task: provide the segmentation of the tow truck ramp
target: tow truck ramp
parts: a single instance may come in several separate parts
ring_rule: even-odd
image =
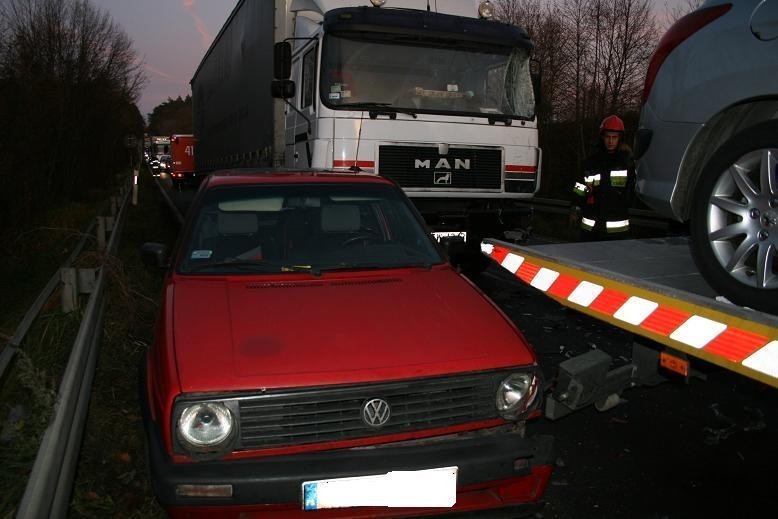
[[[778,387],[778,317],[718,300],[697,270],[692,259],[688,238],[673,238],[574,243],[528,246],[487,239],[482,242],[481,251],[518,278],[564,305],[665,346],[672,351],[699,358],[774,387]]]

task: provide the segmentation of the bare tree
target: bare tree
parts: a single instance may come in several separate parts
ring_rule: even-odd
[[[665,24],[665,29],[667,28],[679,19],[697,9],[702,5],[703,0],[686,0],[680,4],[670,5],[667,0],[664,1]]]
[[[597,124],[607,113],[634,114],[640,109],[640,97],[647,67],[658,38],[658,27],[651,0],[498,0],[495,5],[499,18],[526,28],[536,45],[535,54],[543,66],[544,106],[540,113],[541,143],[546,149],[545,156],[556,162],[550,169],[544,164],[545,172],[567,175],[576,170],[587,153]]]
[[[597,119],[607,114],[636,110],[639,106],[639,97],[642,87],[648,62],[653,51],[658,35],[657,27],[649,0],[610,0],[598,9],[598,18],[597,27],[593,34],[592,44],[595,48],[593,53],[597,58],[589,72],[591,102],[586,116]]]
[[[13,130],[0,133],[0,143],[5,159],[0,175],[5,177],[0,195],[0,223],[12,224],[53,203],[79,196],[87,190],[104,186],[113,180],[115,171],[127,163],[122,139],[127,133],[142,133],[142,119],[134,105],[145,79],[129,38],[111,19],[108,14],[93,6],[89,0],[3,0],[0,4],[0,82],[0,113],[5,125]]]

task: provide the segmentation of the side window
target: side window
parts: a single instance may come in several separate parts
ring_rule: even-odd
[[[316,55],[317,47],[315,46],[306,52],[303,57],[301,91],[301,108],[305,108],[313,104],[316,82]]]

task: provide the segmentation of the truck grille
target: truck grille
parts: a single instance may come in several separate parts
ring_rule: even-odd
[[[352,439],[435,428],[497,418],[495,396],[498,385],[510,372],[500,371],[386,383],[311,389],[291,392],[269,392],[260,396],[240,399],[241,449],[295,445]],[[377,398],[385,400],[391,408],[391,414],[386,424],[378,428],[367,425],[362,419],[362,409],[366,402]]]
[[[502,149],[462,148],[451,147],[446,155],[439,155],[437,147],[427,146],[403,146],[385,145],[379,147],[378,173],[391,178],[403,188],[430,188],[442,190],[466,190],[481,189],[498,191],[502,189]]]

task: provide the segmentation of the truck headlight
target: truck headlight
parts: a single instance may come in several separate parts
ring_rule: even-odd
[[[531,372],[525,373],[514,373],[510,375],[501,382],[497,390],[496,399],[496,408],[503,418],[511,420],[519,419],[521,415],[531,408],[537,396],[538,388],[538,380],[536,375]]]
[[[207,402],[203,403],[194,403],[184,408],[177,422],[177,428],[178,438],[185,447],[191,450],[201,452],[210,452],[220,450],[232,440],[235,422],[233,415],[229,408],[221,402]]]
[[[494,16],[494,10],[493,6],[490,1],[484,0],[479,4],[478,11],[479,16],[484,19],[492,19]]]

